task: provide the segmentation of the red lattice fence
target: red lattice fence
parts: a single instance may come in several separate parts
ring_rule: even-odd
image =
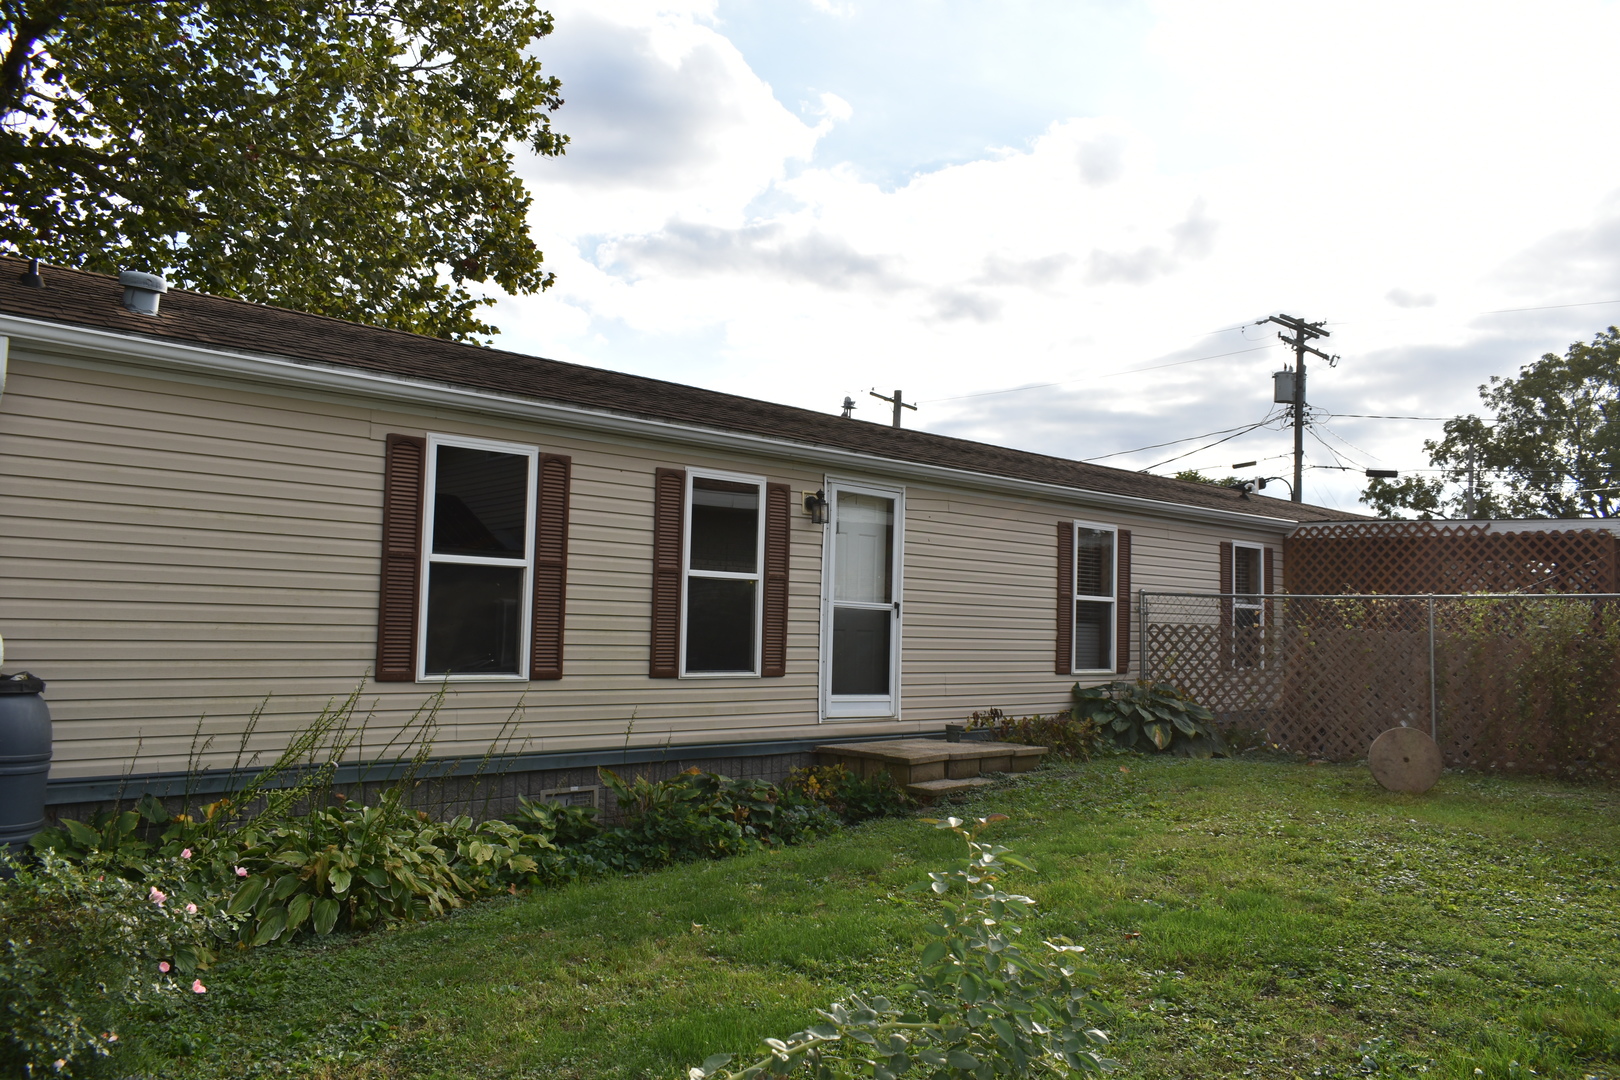
[[[1327,760],[1360,760],[1379,733],[1401,724],[1433,730],[1449,766],[1620,776],[1620,596],[1267,596],[1260,619],[1233,618],[1250,597],[1142,593],[1140,603],[1145,677],[1171,683],[1217,712],[1222,724],[1262,731],[1270,743]]]
[[[1288,592],[1304,595],[1346,593],[1373,594],[1429,594],[1541,592],[1609,593],[1619,591],[1616,534],[1600,529],[1506,531],[1512,524],[1440,523],[1425,521],[1359,521],[1301,525],[1284,543],[1284,565]]]

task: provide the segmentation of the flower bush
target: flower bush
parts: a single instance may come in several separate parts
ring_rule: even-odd
[[[15,875],[0,883],[0,1052],[0,1075],[26,1077],[70,1074],[89,1060],[109,1053],[117,1041],[118,1020],[132,1008],[156,998],[206,993],[200,974],[214,960],[219,939],[230,936],[235,920],[201,896],[187,860],[151,857],[141,862],[141,881],[128,879],[129,855],[115,859],[102,854],[75,863],[46,850],[33,865],[5,860]]]

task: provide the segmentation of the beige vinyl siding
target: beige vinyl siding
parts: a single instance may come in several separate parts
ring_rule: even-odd
[[[979,709],[998,708],[1011,712],[1049,712],[1065,707],[1067,693],[1077,680],[1095,684],[1118,676],[1061,676],[1053,674],[1056,626],[1056,521],[1075,520],[1132,531],[1132,620],[1130,678],[1139,672],[1138,591],[1215,591],[1219,584],[1220,542],[1232,540],[1276,547],[1276,571],[1281,574],[1281,537],[1261,531],[1130,515],[1098,508],[913,488],[908,489],[904,634],[905,718],[935,729]]]
[[[510,749],[530,753],[933,730],[975,708],[1052,709],[1073,680],[1051,675],[1055,622],[1055,521],[1081,517],[1134,530],[1134,588],[1214,589],[1220,540],[1250,540],[1280,549],[1281,532],[1248,534],[1149,518],[1123,518],[1078,506],[907,485],[902,721],[818,721],[822,530],[794,509],[786,678],[658,680],[647,678],[654,468],[704,468],[763,475],[798,492],[824,486],[822,470],[802,463],[551,430],[457,413],[414,414],[331,400],[43,362],[14,340],[10,375],[0,402],[0,619],[9,670],[29,669],[47,681],[56,739],[52,776],[69,778],[184,769],[195,740],[215,739],[203,762],[228,766],[250,713],[263,702],[264,712],[248,750],[268,757],[327,703],[360,688],[369,746],[376,746],[435,694],[435,684],[379,684],[362,676],[374,664],[384,445],[387,433],[467,435],[531,445],[573,457],[564,678],[560,682],[452,684],[440,713],[439,755],[479,757],[515,714]]]

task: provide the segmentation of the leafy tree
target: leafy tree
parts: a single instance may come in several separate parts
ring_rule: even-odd
[[[52,262],[106,272],[131,267],[162,271],[184,287],[463,340],[496,331],[475,316],[485,300],[469,286],[489,281],[518,294],[543,289],[553,281],[526,229],[531,199],[513,168],[513,148],[522,144],[542,155],[562,154],[567,139],[549,126],[561,85],[525,50],[552,30],[551,16],[526,0],[0,0],[0,246]]]
[[[1208,476],[1196,469],[1187,469],[1173,473],[1173,478],[1178,480],[1216,486],[1226,486],[1226,481]]]
[[[1479,389],[1483,401],[1495,414],[1491,421],[1473,415],[1446,421],[1443,438],[1424,442],[1431,464],[1443,471],[1437,479],[1404,478],[1396,483],[1373,479],[1361,498],[1387,517],[1404,508],[1425,517],[1443,512],[1476,518],[1608,518],[1620,511],[1620,329],[1612,326],[1588,343],[1574,342],[1563,356],[1549,353],[1522,369],[1517,377],[1494,377]],[[1467,504],[1470,474],[1475,478],[1472,507]]]

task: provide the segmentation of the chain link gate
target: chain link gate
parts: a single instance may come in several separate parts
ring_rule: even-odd
[[[1138,606],[1144,679],[1169,683],[1213,710],[1222,726],[1261,731],[1269,744],[1336,762],[1364,758],[1373,738],[1394,726],[1420,727],[1434,735],[1448,765],[1612,774],[1620,764],[1620,594],[1337,595],[1142,593]]]

